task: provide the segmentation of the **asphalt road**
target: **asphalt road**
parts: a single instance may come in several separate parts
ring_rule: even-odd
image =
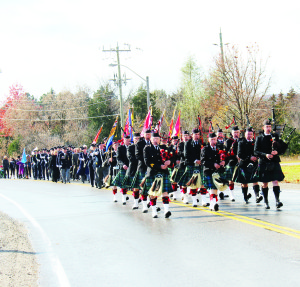
[[[27,225],[40,265],[40,286],[152,286],[271,286],[300,286],[300,188],[283,188],[281,198],[284,205],[282,210],[276,210],[273,195],[269,194],[271,210],[265,210],[263,205],[255,205],[253,198],[247,206],[243,202],[240,188],[236,188],[236,202],[232,203],[227,199],[220,201],[220,212],[212,212],[204,207],[193,208],[180,202],[171,203],[170,208],[172,216],[166,220],[161,212],[158,219],[152,219],[151,213],[143,214],[140,209],[133,211],[130,203],[123,207],[120,201],[114,204],[110,190],[100,190],[78,183],[65,184],[30,180],[0,180],[0,210]]]

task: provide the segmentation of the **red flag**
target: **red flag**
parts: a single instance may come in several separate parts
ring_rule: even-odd
[[[179,136],[180,130],[180,110],[178,116],[173,132],[172,134],[172,138],[174,136]]]
[[[94,139],[93,142],[94,143],[96,144],[100,134],[101,134],[103,126],[104,125],[102,125]]]
[[[141,133],[141,137],[143,137],[146,130],[151,129],[152,121],[151,109],[149,109],[148,113],[145,120],[143,129]]]

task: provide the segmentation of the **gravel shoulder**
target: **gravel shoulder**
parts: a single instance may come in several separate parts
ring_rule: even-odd
[[[39,267],[36,254],[32,247],[27,230],[24,225],[11,218],[7,215],[1,212],[0,213],[0,286],[3,287],[9,286],[13,287],[18,286],[31,286],[33,287],[38,286],[39,271]]]

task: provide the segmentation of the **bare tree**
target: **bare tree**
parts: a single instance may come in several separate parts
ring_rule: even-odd
[[[260,55],[257,46],[247,47],[245,54],[241,53],[237,47],[233,46],[231,48],[227,48],[223,56],[216,58],[208,82],[209,88],[214,94],[215,99],[219,101],[222,106],[219,113],[215,115],[217,121],[224,123],[225,125],[231,122],[234,115],[237,122],[241,127],[245,127],[247,125],[246,118],[247,113],[253,126],[261,126],[262,119],[265,115],[262,111],[260,106],[263,100],[267,95],[268,90],[270,86],[270,78],[266,74],[266,69],[267,61],[264,61]]]

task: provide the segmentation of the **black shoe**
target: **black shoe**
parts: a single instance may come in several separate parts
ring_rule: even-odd
[[[174,197],[173,196],[172,192],[170,195],[170,198]]]
[[[219,198],[222,200],[224,200],[224,193],[222,192],[219,193]]]
[[[265,203],[265,209],[270,209],[269,203]]]
[[[201,206],[206,207],[210,206],[210,203],[206,203]]]
[[[148,208],[150,208],[150,201],[147,205]]]
[[[258,195],[260,196],[256,197],[256,203],[260,203],[263,199],[263,196],[262,195]]]
[[[277,209],[281,208],[283,205],[283,203],[279,201],[275,203],[277,204],[276,205]]]
[[[250,192],[248,195],[247,193],[247,199],[250,199],[252,196]]]
[[[197,199],[197,202],[199,202],[199,199]]]
[[[133,211],[134,210],[138,209],[138,207],[132,207]]]
[[[138,203],[141,203],[142,201],[139,197]]]
[[[235,199],[230,200],[233,202],[235,202]]]
[[[126,205],[126,202],[121,203],[124,205]]]
[[[158,212],[162,209],[160,207],[157,207],[157,212]]]
[[[211,211],[218,211],[219,209],[219,207],[217,203],[216,203],[212,209],[211,207]]]
[[[129,200],[129,197],[127,195],[126,200]]]
[[[193,205],[193,207],[197,207],[197,205]]]
[[[171,216],[171,212],[169,210],[166,214],[165,212],[165,218],[169,218]]]
[[[154,218],[158,218],[158,216],[156,215],[154,216],[152,217]]]
[[[148,213],[148,210],[143,210],[142,213]]]

